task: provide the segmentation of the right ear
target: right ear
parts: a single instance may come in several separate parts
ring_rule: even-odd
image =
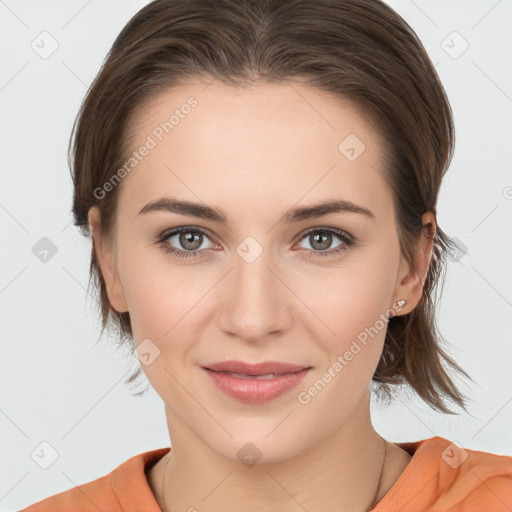
[[[88,222],[94,248],[100,272],[105,282],[109,301],[112,308],[118,312],[127,312],[128,308],[124,294],[121,281],[117,272],[115,255],[110,244],[103,238],[100,228],[100,214],[98,206],[94,206],[89,209],[88,216]]]

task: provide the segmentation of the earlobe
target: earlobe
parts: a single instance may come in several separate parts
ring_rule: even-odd
[[[88,215],[88,222],[94,249],[100,273],[104,280],[110,305],[116,312],[127,312],[128,309],[119,275],[116,268],[115,255],[109,243],[103,238],[100,228],[100,216],[98,206],[94,206],[90,208]]]
[[[413,262],[412,266],[402,255],[399,273],[399,283],[394,295],[395,300],[406,300],[406,306],[400,310],[400,314],[406,314],[413,310],[419,302],[423,293],[423,288],[430,265],[433,252],[436,224],[434,213],[428,212],[422,216],[422,232],[421,237],[413,253]]]

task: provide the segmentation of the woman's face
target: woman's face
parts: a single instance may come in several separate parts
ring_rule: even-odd
[[[199,83],[180,86],[150,100],[133,123],[132,158],[125,169],[130,169],[121,181],[115,247],[99,255],[112,306],[118,311],[129,311],[139,358],[150,382],[165,403],[173,449],[187,436],[234,460],[250,449],[266,462],[283,460],[317,445],[342,429],[361,428],[366,420],[369,386],[383,347],[387,313],[397,299],[408,298],[407,311],[415,305],[414,280],[408,265],[400,256],[391,190],[385,181],[381,138],[353,106],[307,86],[262,84],[246,89]],[[229,359],[251,363],[278,361],[311,368],[295,387],[274,398],[258,402],[243,401],[220,390],[203,367]],[[225,223],[214,216],[195,216],[191,207],[180,212],[147,206],[163,199],[193,203],[204,211],[222,211]],[[292,213],[328,201],[350,202],[358,208],[341,208],[322,215]],[[189,228],[181,235],[170,231],[182,227]]]

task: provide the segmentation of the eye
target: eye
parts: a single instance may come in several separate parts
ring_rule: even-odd
[[[167,253],[170,253],[178,257],[200,257],[203,250],[200,250],[204,240],[207,236],[208,231],[197,227],[189,227],[185,226],[168,231],[164,233],[158,238],[157,243],[162,246]],[[177,239],[173,242],[177,245],[182,247],[183,249],[173,247],[169,242],[173,239]]]
[[[331,256],[337,254],[342,251],[346,250],[350,247],[355,244],[355,238],[341,230],[330,228],[314,228],[305,233],[300,240],[310,240],[313,248],[312,256]],[[327,250],[332,243],[333,237],[342,241],[333,249]]]

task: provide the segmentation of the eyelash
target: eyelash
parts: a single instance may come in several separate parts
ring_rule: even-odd
[[[195,257],[201,257],[200,254],[204,250],[186,251],[176,249],[167,243],[168,239],[178,234],[184,233],[199,233],[208,236],[209,231],[202,228],[184,226],[163,233],[158,237],[156,243],[162,247],[166,253],[180,258]],[[356,244],[356,239],[344,231],[333,228],[317,228],[306,231],[299,240],[300,242],[313,233],[328,233],[336,235],[343,243],[338,246],[334,249],[321,251],[308,250],[315,256],[323,257],[336,255],[341,252],[346,250]]]

